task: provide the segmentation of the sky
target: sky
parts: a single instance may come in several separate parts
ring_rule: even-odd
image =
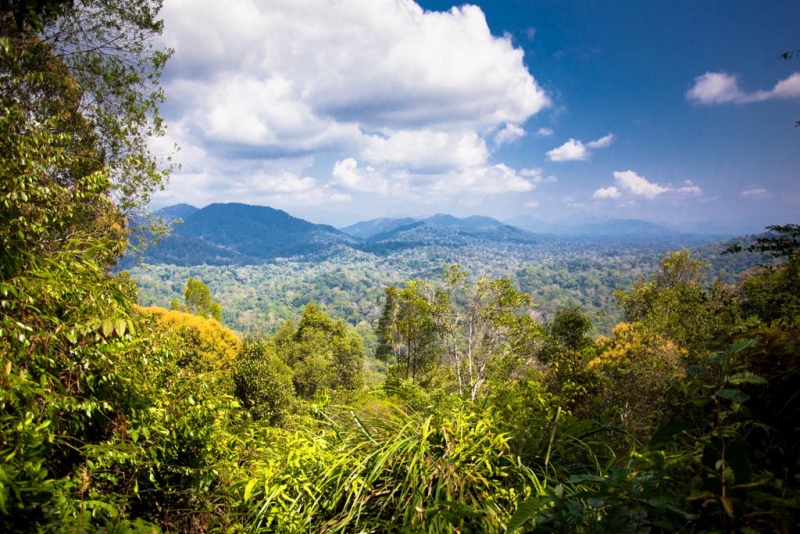
[[[168,126],[167,136],[152,141],[153,152],[164,155],[177,143],[182,167],[153,199],[153,208],[184,202],[200,207],[217,201],[271,206],[311,221],[339,226],[384,216],[485,215],[504,220],[521,215],[547,221],[591,221],[633,217],[685,229],[754,231],[766,225],[800,221],[800,83],[800,56],[785,61],[780,54],[800,49],[800,1],[738,0],[483,0],[468,4],[422,0],[164,0],[165,29],[160,44],[175,49],[162,80],[167,100],[162,110]]]

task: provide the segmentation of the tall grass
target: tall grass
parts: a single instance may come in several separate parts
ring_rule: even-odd
[[[458,410],[444,418],[394,410],[383,419],[363,423],[354,414],[351,425],[340,425],[324,431],[301,430],[289,433],[271,433],[270,444],[260,449],[258,457],[250,466],[250,479],[242,488],[242,524],[248,532],[505,532],[508,520],[519,502],[546,493],[545,483],[511,451],[509,435],[497,432],[490,415]]]

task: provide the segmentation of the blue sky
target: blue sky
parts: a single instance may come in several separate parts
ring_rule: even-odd
[[[479,214],[505,219],[522,214],[543,220],[640,218],[693,230],[706,220],[706,228],[744,230],[797,220],[800,210],[800,110],[800,58],[784,61],[779,54],[800,48],[800,2],[688,1],[605,1],[507,0],[464,5],[438,1],[378,0],[229,0],[165,0],[163,44],[176,49],[164,79],[169,135],[153,144],[159,153],[178,142],[182,167],[153,204],[235,202],[268,205],[312,221],[341,225],[381,216],[423,216],[442,211],[460,216]]]

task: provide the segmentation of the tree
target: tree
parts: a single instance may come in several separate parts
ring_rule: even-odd
[[[448,289],[447,294],[439,297],[446,311],[435,316],[457,378],[459,394],[467,394],[473,402],[489,378],[493,377],[505,381],[515,378],[514,369],[532,358],[532,341],[541,335],[541,329],[531,318],[527,312],[532,304],[530,296],[515,289],[508,278],[493,280],[484,278],[470,286],[468,274],[457,265],[445,266],[444,280]]]
[[[149,153],[148,140],[165,132],[158,108],[164,97],[157,81],[171,52],[158,50],[153,45],[163,26],[157,18],[161,0],[19,0],[0,3],[0,98],[3,124],[2,197],[5,215],[0,222],[0,246],[4,255],[2,268],[6,277],[20,266],[22,252],[53,253],[72,239],[84,240],[89,234],[116,240],[104,246],[103,264],[113,263],[122,252],[129,228],[125,220],[145,209],[151,193],[162,186],[173,166]],[[16,258],[17,265],[10,265],[9,256]]]
[[[160,324],[177,333],[179,338],[176,344],[183,353],[181,361],[183,365],[190,367],[199,372],[222,370],[227,368],[231,365],[239,350],[241,342],[234,332],[223,326],[217,321],[195,314],[155,307],[139,309],[144,313],[155,316]]]
[[[428,381],[431,373],[439,364],[443,350],[440,333],[440,325],[435,318],[443,313],[447,305],[446,296],[441,292],[436,292],[429,283],[419,280],[411,280],[401,290],[391,285],[385,289],[386,299],[376,333],[379,341],[376,356],[387,361],[390,356],[395,360],[394,373],[397,378],[414,381]]]
[[[221,322],[222,309],[220,304],[211,300],[211,296],[209,287],[201,281],[190,277],[187,282],[184,292],[184,301],[185,299],[184,309],[188,312],[206,318],[211,317]]]
[[[275,351],[282,361],[292,369],[294,386],[298,396],[311,399],[319,390],[359,390],[363,385],[364,351],[360,336],[349,329],[343,320],[336,321],[332,319],[316,304],[311,302],[304,309],[299,322],[287,321],[274,337]]]
[[[654,334],[674,343],[685,352],[688,358],[694,360],[702,359],[707,351],[719,349],[725,346],[730,335],[743,326],[741,314],[733,289],[718,281],[706,286],[706,265],[692,257],[690,252],[685,250],[671,254],[662,259],[661,268],[649,280],[639,279],[627,292],[617,291],[615,296],[624,313],[626,322],[633,323],[637,322]]]
[[[2,146],[0,193],[0,274],[7,279],[25,268],[30,254],[53,254],[80,241],[93,260],[107,266],[116,261],[124,249],[129,228],[126,219],[146,206],[151,192],[161,187],[172,167],[159,168],[159,160],[148,151],[148,140],[165,132],[157,108],[164,98],[157,81],[171,52],[154,49],[154,38],[161,32],[162,24],[157,18],[161,0],[84,0],[76,1],[44,0],[10,0],[0,3],[0,142]]]
[[[773,225],[767,226],[768,233],[766,236],[758,237],[755,242],[744,249],[738,244],[731,245],[722,254],[733,253],[737,253],[746,250],[749,252],[756,252],[774,259],[790,259],[798,255],[800,251],[800,225],[796,224],[787,224],[785,225]]]
[[[544,338],[537,353],[538,360],[547,366],[550,389],[561,395],[563,404],[571,409],[579,408],[591,390],[592,378],[586,370],[586,364],[593,355],[594,345],[588,334],[593,327],[591,319],[579,306],[568,306],[557,311],[553,322],[546,326]]]
[[[273,426],[278,426],[283,422],[291,406],[294,395],[291,369],[276,356],[274,346],[262,339],[247,339],[242,346],[236,359],[233,377],[235,388],[235,395],[254,420],[262,420]]]
[[[159,114],[159,107],[165,98],[158,82],[172,51],[156,49],[155,43],[163,28],[163,21],[158,19],[163,0],[79,0],[64,5],[62,14],[51,19],[41,30],[41,39],[52,47],[53,52],[68,68],[74,81],[82,88],[81,111],[96,132],[103,164],[109,171],[114,197],[119,208],[128,215],[145,208],[152,192],[161,187],[172,167],[159,168],[159,159],[149,152],[148,140],[166,133],[163,121]]]

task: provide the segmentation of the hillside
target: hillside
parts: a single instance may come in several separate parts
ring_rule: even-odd
[[[174,228],[171,236],[144,251],[144,260],[151,263],[161,263],[179,265],[200,265],[255,264],[280,258],[299,257],[312,255],[323,256],[339,245],[351,245],[357,243],[356,239],[328,225],[319,225],[294,217],[283,211],[264,206],[231,203],[227,204],[212,204],[189,214],[182,223]],[[173,206],[162,210],[166,214],[191,211]]]
[[[377,235],[392,231],[396,228],[412,224],[417,220],[410,218],[379,218],[366,221],[362,221],[340,229],[343,232],[352,236],[364,239],[369,239]]]

